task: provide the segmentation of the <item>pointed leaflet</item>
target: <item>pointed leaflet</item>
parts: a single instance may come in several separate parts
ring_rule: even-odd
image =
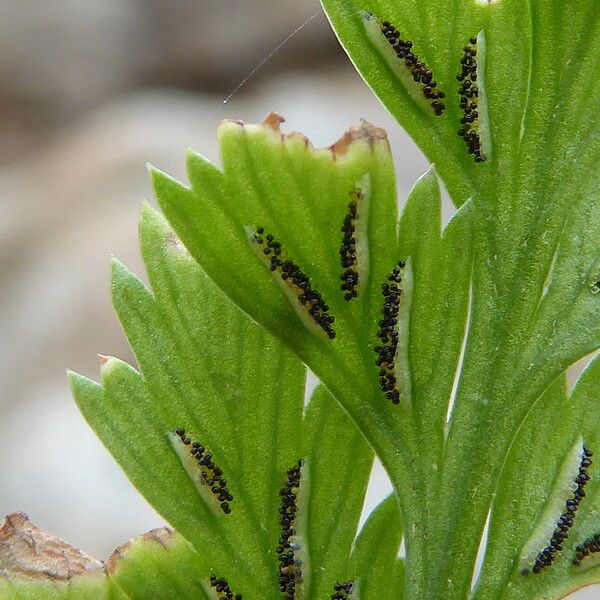
[[[599,570],[590,560],[589,568],[573,566],[575,547],[599,530],[597,516],[600,509],[600,491],[596,449],[600,443],[597,405],[600,363],[597,358],[583,373],[569,398],[565,398],[565,378],[560,378],[537,403],[525,421],[506,460],[493,510],[488,545],[482,572],[475,596],[476,600],[499,598],[561,598],[569,592],[598,581]],[[539,552],[544,548],[555,528],[557,517],[548,518],[548,510],[564,490],[570,496],[573,490],[573,477],[565,483],[561,478],[561,470],[570,452],[573,441],[580,439],[594,454],[588,471],[591,478],[585,485],[585,496],[581,499],[562,551],[557,553],[553,564],[538,574],[531,573],[524,577],[522,571],[525,567],[531,572],[532,561],[523,562],[528,548],[536,538],[536,532],[550,531],[545,540],[537,543]]]
[[[398,597],[398,589],[403,588],[404,572],[404,561],[398,558],[398,554],[402,536],[402,522],[398,507],[397,498],[392,494],[380,504],[373,512],[363,526],[355,542],[350,569],[351,579],[355,581],[359,597],[363,600],[393,600]]]
[[[327,402],[327,393],[321,390],[308,408],[309,422],[302,422],[305,369],[277,342],[236,309],[207,278],[160,216],[146,206],[142,214],[141,235],[143,253],[153,294],[118,262],[113,263],[113,296],[116,309],[137,358],[141,373],[115,358],[103,358],[103,387],[73,373],[70,380],[82,412],[146,498],[199,550],[197,576],[205,582],[210,573],[226,578],[235,592],[265,598],[278,597],[276,546],[281,535],[279,508],[287,471],[303,458],[306,462],[306,501],[298,508],[305,523],[305,548],[310,555],[313,535],[318,548],[306,566],[317,573],[316,586],[320,576],[345,563],[362,505],[373,455],[341,410]],[[168,434],[179,428],[209,449],[231,492],[230,514],[225,514],[197,477],[190,478],[184,466],[197,469],[176,435],[173,447]],[[327,455],[309,453],[304,444],[314,427],[313,418],[321,424],[320,444],[334,445]],[[341,510],[350,525],[342,536],[321,537],[331,522],[323,520]],[[348,477],[337,475],[353,471],[352,487],[348,487]],[[322,491],[327,490],[329,504],[326,511]],[[304,579],[312,581],[308,569]],[[319,512],[313,512],[312,498]],[[352,453],[342,450],[352,445]],[[181,445],[180,456],[174,451]]]
[[[365,476],[370,472],[373,457],[365,451],[364,442],[356,429],[353,435],[340,436],[339,432],[346,428],[347,416],[338,408],[332,405],[332,399],[323,386],[319,386],[312,397],[305,419],[305,455],[309,466],[311,481],[308,500],[308,527],[312,534],[307,541],[313,576],[310,597],[317,599],[326,598],[333,593],[334,584],[343,577],[347,571],[350,554],[363,504],[364,496],[355,492],[356,486],[363,490]],[[335,472],[336,492],[339,496],[338,502],[332,501],[333,488],[327,482]]]
[[[427,549],[421,535],[434,494],[425,492],[425,486],[433,487],[439,474],[445,417],[464,330],[471,268],[469,205],[458,214],[440,238],[439,190],[433,170],[415,186],[401,223],[397,223],[394,181],[387,141],[382,131],[362,122],[329,149],[315,150],[301,134],[281,135],[279,117],[271,114],[260,126],[227,121],[219,128],[224,167],[222,173],[196,153],[188,155],[190,189],[154,169],[152,175],[158,201],[186,246],[216,283],[244,310],[283,340],[306,362],[351,415],[380,456],[401,496],[415,561],[425,566]],[[319,292],[334,318],[335,339],[330,339],[308,322],[311,313],[299,314],[307,307],[290,296],[286,273],[279,269],[275,253],[265,246],[269,235],[282,244],[282,260],[292,260],[310,279],[310,288]],[[340,252],[344,247],[349,200],[357,198],[358,220],[353,237],[358,249],[359,296],[348,301],[340,287]],[[393,358],[377,368],[375,349],[390,346],[391,328],[399,332]],[[403,294],[386,300],[381,285],[390,285],[389,277],[402,279]],[[391,402],[392,390],[399,390],[398,405]],[[368,255],[369,269],[360,269],[360,261]],[[385,381],[386,391],[380,390],[380,379]],[[389,339],[383,344],[378,331]],[[366,270],[368,280],[359,280]],[[395,301],[399,312],[394,316]]]
[[[169,529],[164,528],[150,531],[131,540],[116,550],[106,563],[107,575],[113,587],[123,591],[130,600],[146,600],[152,598],[167,598],[171,597],[183,600],[213,600],[213,596],[207,589],[208,585],[201,575],[204,563],[200,556],[182,536]]]
[[[507,457],[493,507],[485,558],[477,589],[476,598],[492,598],[499,595],[511,572],[519,584],[539,585],[540,576],[532,576],[526,579],[520,572],[525,568],[531,570],[534,560],[523,561],[521,557],[524,548],[539,522],[545,507],[552,496],[553,483],[560,469],[563,458],[569,451],[578,434],[575,408],[572,402],[566,398],[566,382],[564,376],[559,378],[534,407],[521,428]],[[537,550],[542,550],[550,537],[551,531]]]
[[[569,17],[565,19],[563,3],[558,0],[502,0],[495,2],[470,0],[323,0],[323,5],[335,31],[356,67],[385,105],[437,166],[456,203],[461,204],[476,190],[497,189],[498,194],[487,194],[487,202],[511,202],[505,193],[522,181],[539,189],[549,184],[543,176],[532,182],[530,177],[541,168],[552,180],[551,188],[562,179],[562,185],[571,185],[579,173],[585,173],[598,149],[598,142],[589,143],[590,134],[597,126],[598,99],[592,91],[598,84],[597,62],[600,55],[600,44],[595,33],[600,25],[594,0],[579,0],[570,5]],[[457,133],[461,116],[458,91],[462,82],[457,81],[465,46],[480,33],[477,45],[478,81],[489,116],[493,154],[485,164],[475,164]],[[402,59],[391,65],[379,42],[386,48],[389,44],[383,34],[376,36],[371,32],[369,14],[392,24],[400,31],[401,39],[412,41],[412,51],[431,71],[438,87],[445,92],[443,117],[422,110],[396,72],[406,68]],[[564,170],[553,166],[565,162],[560,153],[566,149],[569,159],[577,156],[580,160],[568,162],[569,183],[563,179]]]
[[[447,539],[437,547],[470,547],[473,562],[496,478],[512,436],[532,403],[569,364],[599,346],[598,304],[580,282],[594,276],[600,258],[596,244],[598,175],[594,165],[600,150],[598,75],[600,17],[594,0],[579,0],[570,5],[568,17],[559,0],[501,0],[496,2],[424,0],[323,0],[323,4],[342,43],[369,84],[436,165],[455,203],[460,206],[470,195],[477,207],[478,245],[470,338],[449,437],[444,499],[438,499],[451,516],[459,513],[465,495],[477,490],[464,519],[454,518],[455,530],[440,527]],[[440,118],[417,107],[366,26],[365,10],[391,22],[412,45],[413,51],[430,67],[438,86],[445,91],[447,109]],[[471,36],[477,36],[477,79],[479,110],[485,109],[492,152],[486,162],[477,165],[456,133],[462,117],[458,97],[460,62]],[[461,588],[460,594],[467,594],[469,571],[450,564],[438,578]],[[562,268],[551,273],[558,245]],[[550,273],[551,279],[547,302],[542,301]],[[496,434],[492,439],[481,433],[489,428]],[[481,439],[492,452],[480,452]],[[484,468],[487,474],[483,481],[475,479]],[[485,402],[485,412],[472,409]],[[496,427],[503,418],[507,427]],[[470,529],[468,545],[464,533]]]

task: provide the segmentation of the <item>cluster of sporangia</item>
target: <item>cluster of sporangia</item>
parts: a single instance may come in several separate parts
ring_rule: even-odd
[[[406,263],[400,260],[388,276],[389,283],[382,284],[382,295],[384,296],[383,317],[379,322],[378,336],[384,345],[375,347],[378,357],[376,364],[379,368],[379,384],[387,399],[398,405],[400,401],[400,392],[395,371],[395,362],[398,343],[398,334],[397,327],[400,301],[402,290],[399,285],[402,281],[401,272]],[[264,228],[259,227],[253,238],[254,242],[264,247],[263,252],[270,259],[270,271],[278,273],[283,280],[290,283],[292,288],[296,290],[300,302],[307,307],[310,315],[328,334],[330,338],[335,337],[335,332],[330,328],[335,318],[326,314],[329,308],[323,301],[321,295],[310,288],[310,280],[293,261],[281,258],[282,251],[280,243],[270,234],[264,235]],[[345,298],[347,302],[357,295],[356,288],[358,281],[356,246],[356,221],[358,217],[358,200],[362,197],[359,188],[350,193],[355,197],[348,205],[349,211],[345,217],[341,230],[344,234],[340,254],[342,267],[347,269],[341,276],[343,283],[341,289],[346,291]]]
[[[212,459],[212,453],[205,448],[197,441],[193,441],[186,434],[185,430],[180,428],[174,431],[184,445],[190,447],[190,453],[196,461],[200,469],[200,482],[204,485],[209,486],[213,494],[219,501],[221,510],[226,514],[231,514],[231,509],[229,503],[234,499],[227,487],[227,481],[222,477],[223,473],[221,469],[215,465]]]
[[[477,51],[475,47],[477,41],[477,37],[471,37],[469,46],[464,46],[464,54],[460,61],[462,66],[461,73],[457,76],[457,80],[462,83],[459,89],[460,107],[463,112],[459,134],[466,142],[469,153],[473,155],[477,163],[485,162],[486,158],[481,149],[481,142],[478,130],[479,113],[478,109],[477,64],[476,58]],[[380,25],[381,31],[398,57],[409,71],[415,82],[420,87],[425,98],[432,101],[431,106],[436,116],[441,116],[445,109],[445,104],[439,101],[445,97],[444,92],[439,89],[431,71],[424,63],[417,58],[413,50],[413,45],[411,41],[402,40],[398,31],[389,21],[383,21]]]
[[[299,459],[293,467],[287,470],[285,483],[278,493],[281,499],[279,510],[281,533],[276,551],[279,563],[278,572],[279,589],[282,594],[282,600],[298,600],[301,594],[302,574],[302,565],[298,555],[299,548],[296,539],[297,529],[298,498],[301,480],[301,470],[303,466],[303,460]],[[220,477],[220,470],[212,464],[211,455],[197,442],[192,442],[183,429],[176,429],[176,433],[184,445],[191,448],[190,452],[197,458],[205,457],[202,466],[212,470],[212,477]],[[211,586],[215,589],[218,600],[242,600],[242,594],[235,594],[231,589],[227,580],[211,575],[209,579]],[[334,592],[331,596],[331,600],[348,600],[353,590],[354,584],[351,580],[346,582],[337,582],[334,586]],[[208,483],[209,473],[202,472],[202,477]]]
[[[335,593],[331,595],[331,600],[348,600],[353,592],[354,585],[353,581],[343,582],[344,583],[337,582],[334,586]]]
[[[477,37],[473,37],[469,40],[471,45],[464,46],[464,55],[460,61],[462,68],[461,73],[457,76],[457,80],[461,83],[458,92],[460,99],[459,105],[463,112],[463,116],[460,122],[461,126],[458,133],[464,139],[467,146],[468,152],[474,156],[476,162],[483,162],[486,158],[481,149],[481,141],[478,129],[479,122],[478,99],[479,91],[477,85],[477,63],[476,59],[477,51],[476,47],[477,41]]]
[[[399,31],[388,21],[381,22],[381,30],[399,59],[403,62],[413,79],[420,87],[425,98],[432,101],[431,106],[435,114],[438,116],[442,115],[445,109],[445,104],[439,101],[445,97],[445,93],[438,89],[437,84],[430,69],[421,61],[417,57],[412,49],[413,45],[411,41],[401,39]]]
[[[395,371],[395,364],[398,342],[398,333],[397,328],[399,308],[402,292],[400,284],[402,280],[401,272],[405,265],[404,261],[399,261],[388,276],[389,283],[382,283],[381,290],[384,297],[383,317],[379,322],[378,336],[384,345],[374,347],[378,357],[376,364],[379,368],[379,384],[386,397],[394,404],[400,404],[400,392]]]
[[[242,595],[233,593],[226,579],[222,578],[218,578],[212,574],[210,577],[210,585],[214,588],[217,593],[217,600],[242,600]]]
[[[270,270],[276,273],[296,295],[315,323],[332,339],[337,336],[332,326],[336,318],[329,314],[329,307],[324,301],[320,293],[311,288],[309,277],[289,258],[282,258],[282,245],[270,234],[264,235],[264,227],[258,227],[253,241],[263,247],[262,251],[269,261]],[[401,260],[388,277],[389,282],[382,285],[382,290],[385,300],[378,336],[384,344],[375,348],[378,358],[376,363],[379,368],[379,384],[387,399],[398,405],[400,401],[400,392],[395,371],[395,361],[398,343],[397,321],[402,290],[398,285],[401,281],[400,272],[404,265]],[[463,112],[459,134],[465,141],[469,152],[479,164],[487,159],[482,151],[479,133],[479,122],[476,49],[477,37],[471,37],[470,44],[464,47],[464,54],[460,61],[462,69],[457,78],[461,84],[459,89],[460,107]],[[421,87],[424,97],[429,100],[436,115],[442,115],[446,105],[439,101],[446,96],[438,87],[431,70],[414,54],[412,42],[401,39],[399,31],[388,21],[383,21],[380,26],[381,31],[400,60],[402,60],[416,83]],[[359,202],[362,196],[360,188],[351,192],[353,198],[348,207],[341,230],[343,234],[342,244],[339,252],[343,271],[341,275],[341,290],[345,292],[344,299],[349,301],[358,296],[359,273],[357,266],[356,236]]]
[[[357,288],[359,281],[359,274],[357,268],[356,236],[355,238],[356,223],[358,216],[358,200],[363,197],[360,189],[356,188],[351,192],[352,200],[348,205],[348,212],[345,216],[341,230],[343,234],[342,244],[339,252],[340,254],[341,265],[344,270],[340,277],[342,281],[341,290],[345,291],[344,300],[349,301],[358,296]]]
[[[330,308],[324,301],[320,293],[311,288],[309,277],[289,258],[282,258],[282,250],[281,243],[275,240],[273,235],[268,234],[264,237],[264,227],[258,227],[253,238],[254,242],[263,247],[263,254],[268,258],[270,265],[270,270],[278,275],[297,296],[299,301],[306,309],[313,320],[327,335],[331,339],[335,338],[336,334],[332,326],[336,318],[329,314]]]
[[[588,556],[592,554],[600,553],[600,533],[596,533],[596,534],[587,539],[581,544],[576,547],[575,554],[575,558],[573,559],[573,563],[575,566],[579,566],[582,560]]]
[[[558,520],[556,528],[547,547],[542,550],[538,555],[532,569],[533,573],[537,574],[554,562],[558,553],[562,551],[564,541],[567,539],[569,531],[572,528],[577,510],[582,499],[585,495],[584,487],[590,478],[588,470],[592,463],[591,458],[593,453],[584,445],[578,474],[574,481],[576,487],[571,497],[566,501],[564,510]],[[529,575],[529,569],[525,569],[521,572],[525,575]]]
[[[280,491],[281,503],[279,508],[281,531],[281,536],[276,550],[279,562],[278,576],[279,580],[279,588],[283,595],[283,600],[295,600],[297,588],[302,583],[301,562],[296,554],[298,549],[293,539],[296,534],[296,515],[298,508],[298,497],[303,461],[299,460],[295,466],[287,470],[287,478],[284,486]]]

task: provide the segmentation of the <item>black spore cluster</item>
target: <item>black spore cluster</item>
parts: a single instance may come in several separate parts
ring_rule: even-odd
[[[331,600],[348,600],[353,592],[354,586],[354,581],[348,581],[346,582],[337,582],[334,586],[334,593],[330,596]]]
[[[209,486],[212,493],[219,501],[221,510],[226,514],[231,514],[231,509],[230,502],[234,499],[231,493],[227,487],[227,482],[223,475],[223,471],[213,462],[213,454],[198,441],[193,441],[186,433],[184,429],[180,428],[175,430],[175,432],[185,446],[189,447],[189,451],[200,469],[200,484]]]
[[[321,294],[311,286],[310,278],[292,260],[283,257],[283,251],[281,243],[275,239],[272,234],[265,234],[264,227],[258,227],[252,241],[262,247],[262,252],[268,259],[271,272],[276,273],[297,296],[300,304],[304,307],[311,318],[327,335],[331,340],[337,336],[333,326],[336,318],[329,313],[330,308],[323,299]]]
[[[378,336],[382,343],[374,348],[378,357],[375,364],[379,367],[379,384],[387,399],[394,404],[399,404],[401,393],[397,379],[395,365],[398,343],[398,333],[397,328],[402,290],[400,286],[402,279],[402,270],[405,266],[405,261],[399,261],[388,276],[388,282],[382,284],[381,290],[384,300],[382,312],[383,316],[379,323]]]
[[[356,189],[350,194],[354,197],[348,205],[348,211],[345,216],[341,230],[343,234],[342,244],[340,250],[340,261],[343,271],[340,277],[342,281],[341,290],[345,291],[344,298],[347,302],[357,297],[359,280],[358,261],[356,246],[356,224],[358,217],[358,202],[362,195],[360,189]]]
[[[302,565],[298,553],[299,549],[295,539],[297,533],[296,529],[297,523],[298,499],[303,461],[299,460],[296,465],[287,470],[285,484],[279,493],[281,500],[279,511],[280,516],[281,534],[276,551],[278,555],[279,565],[278,570],[279,588],[283,596],[283,600],[294,600],[298,597],[299,587],[302,581]]]
[[[210,583],[217,593],[218,600],[242,600],[242,595],[238,594],[234,594],[230,588],[227,580],[223,578],[218,578],[212,574],[210,577]]]
[[[400,32],[388,21],[383,21],[380,26],[382,34],[384,35],[398,58],[406,68],[412,77],[414,81],[421,89],[423,95],[426,99],[431,101],[431,107],[436,116],[441,116],[446,108],[444,103],[439,100],[445,98],[445,93],[439,89],[432,72],[423,61],[419,60],[414,51],[412,41],[401,39]]]
[[[531,571],[535,574],[537,574],[554,563],[557,554],[563,550],[563,545],[568,536],[569,532],[573,525],[577,510],[583,498],[586,494],[584,489],[590,478],[588,470],[592,463],[591,457],[594,455],[584,444],[578,474],[574,481],[575,489],[571,497],[566,501],[564,509],[558,520],[556,528],[548,544],[537,556]],[[529,569],[525,569],[521,572],[525,575],[529,574]]]
[[[482,151],[481,140],[479,132],[480,115],[479,106],[479,89],[477,85],[477,37],[471,37],[470,44],[463,48],[464,56],[460,59],[461,71],[457,77],[460,84],[458,92],[460,98],[459,105],[462,111],[463,115],[460,121],[461,126],[457,134],[465,140],[469,154],[474,156],[475,162],[480,163],[486,161],[486,156]]]

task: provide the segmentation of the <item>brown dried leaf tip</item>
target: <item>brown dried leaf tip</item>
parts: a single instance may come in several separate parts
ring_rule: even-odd
[[[346,153],[353,143],[363,140],[369,142],[372,147],[379,141],[388,143],[387,133],[384,129],[380,128],[362,118],[358,125],[355,125],[349,128],[340,139],[329,147],[330,151],[333,153],[334,157],[341,157]]]
[[[15,513],[7,516],[0,528],[0,572],[9,575],[33,579],[40,579],[46,581],[65,582],[76,576],[86,573],[100,573],[104,570],[102,563],[57,537],[36,527],[24,513]]]
[[[367,140],[373,147],[376,141],[388,142],[387,134],[385,130],[376,126],[361,118],[361,120],[357,125],[352,126],[342,135],[340,139],[324,149],[328,151],[332,154],[334,159],[342,157],[354,143],[363,140]],[[315,151],[315,148],[311,141],[302,133],[295,131],[285,133],[281,131],[281,126],[286,120],[283,116],[275,112],[271,112],[262,120],[259,126],[269,129],[278,134],[279,134],[282,142],[293,139],[300,140],[310,151]],[[240,120],[229,119],[222,122],[222,125],[232,124],[243,128],[247,127],[256,128],[256,125],[247,124]]]
[[[167,527],[162,527],[151,530],[139,536],[132,538],[114,550],[110,557],[106,561],[105,566],[108,573],[113,573],[117,570],[119,561],[127,554],[134,545],[143,542],[148,542],[160,545],[166,550],[177,534],[171,529]]]

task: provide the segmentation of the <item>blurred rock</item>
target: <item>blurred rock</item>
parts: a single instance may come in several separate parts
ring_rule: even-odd
[[[218,2],[211,0],[106,0],[91,2],[84,0],[55,0],[41,4],[34,0],[3,0],[0,10],[0,129],[4,130],[0,140],[0,159],[17,156],[33,142],[29,133],[44,127],[50,129],[97,105],[113,95],[135,88],[177,87],[182,89],[217,90],[225,96],[283,39],[320,8],[316,0],[253,1],[225,0]],[[324,17],[321,13],[298,35],[288,41],[285,54],[276,54],[260,72],[265,76],[292,65],[325,63],[333,56],[341,57],[342,53]]]
[[[83,0],[54,0],[45,4],[43,11],[35,0],[3,0],[0,21],[0,88],[5,98],[15,98],[47,112],[48,118],[55,118],[75,108],[98,102],[133,79],[141,64],[143,44],[148,44],[149,24],[145,23],[142,3],[114,0],[104,0],[100,2],[87,2]]]

